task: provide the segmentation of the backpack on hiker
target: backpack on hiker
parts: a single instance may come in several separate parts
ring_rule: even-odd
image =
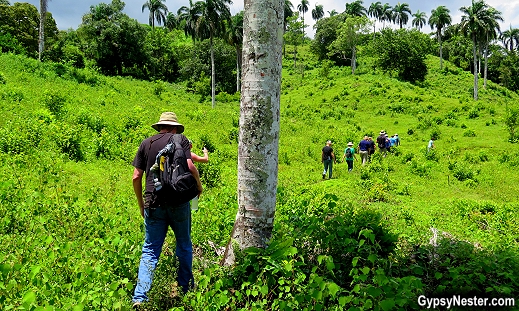
[[[154,175],[154,196],[159,204],[164,204],[172,206],[186,203],[198,195],[197,181],[189,170],[186,156],[183,148],[181,144],[181,134],[173,134],[170,138],[167,144],[163,149],[159,151],[156,157],[156,163],[152,166],[151,171]]]
[[[349,159],[353,157],[352,149],[351,148],[347,148],[346,151],[346,158]]]

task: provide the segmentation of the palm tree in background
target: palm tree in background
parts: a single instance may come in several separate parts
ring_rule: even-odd
[[[354,0],[356,1],[350,3],[346,3],[346,8],[344,13],[345,13],[352,16],[365,16],[367,15],[367,11],[365,7],[363,5],[363,1],[361,0]]]
[[[474,100],[478,100],[478,72],[477,49],[479,43],[483,36],[486,25],[486,12],[489,7],[483,0],[472,0],[472,5],[468,7],[461,7],[460,10],[463,14],[460,24],[460,29],[463,34],[472,40],[473,46],[473,63],[474,85],[474,90],[473,92]]]
[[[172,12],[168,12],[167,16],[166,17],[166,21],[164,24],[165,27],[170,31],[177,28],[179,25],[179,20],[177,15],[176,15]]]
[[[501,12],[492,7],[488,7],[486,11],[485,18],[485,26],[487,26],[483,29],[484,35],[484,62],[485,60],[484,69],[484,88],[486,88],[487,81],[488,59],[488,54],[489,46],[490,42],[497,39],[499,35],[500,31],[500,27],[498,21],[504,21],[502,17]]]
[[[510,50],[508,51],[513,51],[515,48],[519,46],[519,28],[513,28],[510,24],[510,28],[507,30],[503,31],[500,37],[505,48]],[[515,41],[515,46],[514,44]]]
[[[44,27],[47,11],[47,7],[48,1],[46,0],[40,0],[40,15],[39,28],[38,53],[38,58],[40,62],[44,48],[44,44],[45,40],[44,34],[45,26]],[[4,4],[5,4],[9,5],[9,2],[6,0]]]
[[[412,26],[416,27],[419,31],[426,23],[427,25],[427,18],[426,13],[419,10],[418,10],[412,15],[414,18],[412,21]]]
[[[208,0],[204,1],[199,1],[201,15],[198,17],[197,24],[198,34],[205,38],[209,37],[210,43],[211,65],[211,76],[212,106],[214,109],[215,103],[215,75],[214,52],[213,42],[214,38],[223,34],[225,30],[225,21],[229,22],[231,15],[228,5],[232,4],[232,0]]]
[[[393,20],[396,24],[400,25],[399,26],[401,30],[405,24],[406,25],[409,19],[409,15],[412,14],[412,13],[407,3],[401,3],[403,4],[398,3],[393,9]]]
[[[386,21],[391,22],[393,21],[393,8],[387,3],[385,3],[382,7],[382,13],[380,17],[379,17],[381,22],[382,20],[383,24],[383,28],[385,28],[385,23]]]
[[[303,29],[303,39],[304,37],[304,27],[305,29],[304,20],[304,15],[307,11],[308,12],[309,1],[307,0],[300,0],[302,1],[298,4],[297,8],[300,13],[302,13]]]
[[[186,36],[190,36],[194,42],[195,40],[200,38],[198,27],[198,21],[202,13],[203,6],[201,2],[192,3],[194,1],[189,0],[190,6],[183,6],[178,9],[177,13],[179,22],[182,22],[184,25],[184,31]]]
[[[451,24],[452,20],[449,9],[444,6],[439,6],[431,11],[431,15],[428,22],[432,29],[436,28],[436,35],[440,48],[439,57],[440,55],[440,69],[442,69],[442,62],[443,64],[442,55],[442,32],[445,27]]]
[[[240,76],[242,60],[243,33],[243,10],[236,15],[232,16],[230,20],[226,21],[226,29],[224,37],[226,42],[230,45],[234,47],[236,52],[236,61],[237,65],[236,72],[236,91],[239,92],[240,90]]]
[[[368,9],[368,15],[376,20],[375,21],[373,24],[373,29],[374,27],[373,33],[373,37],[375,40],[375,34],[376,28],[375,30],[376,24],[375,26],[377,20],[380,20],[383,13],[383,7],[380,1],[376,1],[378,2],[372,3]]]
[[[142,13],[146,9],[150,10],[149,11],[149,25],[151,25],[153,30],[155,26],[155,20],[160,25],[161,23],[164,24],[166,23],[166,15],[168,11],[168,9],[164,2],[166,1],[164,0],[147,0],[142,6]]]
[[[324,12],[323,5],[317,5],[317,3],[315,7],[312,11],[312,18],[316,21],[317,21],[324,17]]]

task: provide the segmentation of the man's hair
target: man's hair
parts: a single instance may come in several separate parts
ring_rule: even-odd
[[[159,130],[159,131],[165,129],[169,131],[174,129],[172,128],[177,128],[177,126],[173,125],[157,125],[157,126]]]

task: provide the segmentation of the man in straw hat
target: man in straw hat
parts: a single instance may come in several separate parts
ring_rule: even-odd
[[[184,130],[184,126],[178,122],[176,114],[172,112],[163,112],[160,117],[159,121],[151,126],[159,132],[142,142],[132,163],[134,167],[133,180],[133,186],[140,210],[141,215],[144,219],[145,229],[145,236],[139,268],[138,279],[133,298],[134,308],[138,308],[142,303],[148,300],[147,294],[150,289],[153,277],[153,273],[156,268],[169,225],[173,230],[176,240],[176,253],[179,263],[177,280],[184,293],[194,286],[194,281],[192,271],[192,246],[190,234],[191,230],[191,214],[189,202],[173,206],[166,206],[162,203],[152,203],[152,196],[154,188],[153,176],[150,172],[150,168],[156,161],[156,157],[159,151],[164,148],[173,134],[182,134]],[[199,196],[203,190],[198,171],[192,162],[189,141],[185,136],[181,135],[181,142],[190,171],[197,181]],[[142,180],[144,173],[146,177],[145,189],[143,198]]]
[[[380,153],[385,157],[387,153],[386,144],[386,133],[383,129],[382,131],[380,131],[379,135],[376,140]]]
[[[353,169],[353,164],[354,158],[356,161],[355,149],[353,148],[353,144],[352,142],[348,142],[347,147],[344,151],[343,160],[345,159],[348,166],[348,170],[350,173]]]

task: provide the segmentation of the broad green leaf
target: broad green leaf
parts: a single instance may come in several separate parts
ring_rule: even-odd
[[[36,296],[35,292],[31,291],[25,293],[23,297],[22,302],[25,305],[31,305],[36,300]]]
[[[379,304],[382,309],[382,310],[387,311],[391,310],[395,307],[395,303],[394,299],[390,298],[389,299],[385,299],[380,302]]]

